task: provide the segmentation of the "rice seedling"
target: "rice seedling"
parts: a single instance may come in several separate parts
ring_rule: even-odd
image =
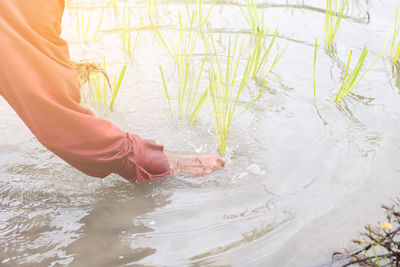
[[[166,83],[164,74],[161,66],[159,66],[160,73],[162,78],[163,86],[165,93],[166,97],[169,107],[172,118],[173,116],[173,110],[172,108],[170,99]]]
[[[260,71],[262,72],[264,69],[273,46],[277,36],[278,36],[278,32],[276,29],[271,40],[267,42],[269,30],[267,29],[258,31],[253,49],[250,49],[249,57],[251,61],[252,70],[251,78],[255,78]],[[271,66],[268,71],[269,73],[273,69],[280,59],[286,50],[286,47],[281,53],[276,56]]]
[[[248,24],[251,28],[251,32],[255,35],[263,28],[264,24],[264,18],[263,14],[260,21],[258,13],[258,8],[255,0],[245,0],[245,4],[246,8],[245,10],[240,3],[238,5]]]
[[[65,4],[66,8],[71,8],[71,7],[75,1],[73,0],[65,0]]]
[[[315,107],[316,105],[316,63],[317,53],[318,43],[318,39],[315,40],[314,57],[314,73],[313,82],[314,102]]]
[[[122,43],[122,49],[124,53],[128,52],[129,55],[130,53],[126,50],[130,49],[131,39],[131,30],[130,32],[131,24],[131,12],[129,6],[130,5],[125,5],[124,9],[123,10],[122,29],[121,35]]]
[[[157,2],[156,0],[147,0],[147,8],[148,16],[150,21],[153,21],[154,18],[159,17],[158,7]]]
[[[400,55],[400,41],[397,46],[396,52],[393,59],[393,64],[396,64]]]
[[[357,63],[355,68],[352,72],[347,75],[349,71],[350,63],[352,55],[352,50],[350,50],[347,62],[345,71],[340,88],[339,93],[336,95],[335,100],[340,106],[343,100],[350,92],[359,81],[361,79],[357,79],[362,66],[364,62],[366,56],[368,52],[365,46],[364,48]]]
[[[201,67],[195,87],[190,87],[190,91],[189,96],[187,103],[187,114],[189,121],[189,123],[194,123],[199,113],[207,98],[209,90],[209,87],[206,88],[203,93],[198,95],[199,84],[202,73],[204,66],[205,61],[203,61],[203,65]]]
[[[179,98],[179,117],[181,117],[183,110],[183,108],[189,85],[189,81],[191,70],[191,58],[198,38],[194,34],[193,29],[195,14],[193,11],[192,14],[189,18],[190,22],[189,28],[187,32],[184,31],[184,27],[180,12],[179,15],[179,31],[180,35],[177,50],[175,56],[177,62],[179,79],[179,84],[178,88],[179,92],[178,94]],[[201,77],[202,69],[204,68],[201,68],[200,75]],[[186,114],[188,111],[186,109]],[[190,101],[190,98],[187,100]]]
[[[122,19],[122,29],[121,33],[122,47],[122,51],[125,53],[132,59],[134,55],[138,41],[140,33],[138,30],[135,38],[133,46],[132,43],[132,27],[131,10],[129,5],[125,5],[124,7]]]
[[[112,0],[108,3],[110,4],[115,8],[117,8],[119,4],[119,0]]]
[[[327,46],[329,49],[333,44],[340,25],[343,14],[348,2],[348,0],[326,0],[326,10],[324,28],[324,39]]]
[[[199,113],[207,98],[208,88],[201,92],[200,87],[200,81],[203,73],[206,60],[204,57],[202,64],[198,73],[196,74],[193,67],[189,62],[186,67],[181,69],[181,73],[179,73],[179,85],[180,90],[178,90],[178,108],[180,112],[177,117],[181,118],[183,111],[189,123],[194,123]],[[171,104],[170,96],[165,79],[163,71],[161,66],[159,66],[160,73],[162,78],[163,86],[166,98],[168,102],[171,114],[173,118],[173,110]],[[184,76],[184,79],[180,78]],[[193,78],[198,77],[195,79]]]
[[[195,21],[197,25],[197,29],[200,33],[201,32],[203,31],[203,27],[208,23],[210,16],[212,10],[216,0],[212,0],[208,10],[205,10],[205,6],[204,8],[205,2],[202,0],[197,0],[195,7],[192,11],[190,10],[189,5],[187,1],[184,2],[187,14],[189,18],[192,16],[193,10],[194,10]]]
[[[109,108],[112,109],[116,98],[117,96],[122,83],[122,81],[124,77],[127,67],[128,66],[124,65],[119,73],[119,75],[114,75],[114,81],[112,91],[112,97],[110,103]],[[118,76],[118,80],[117,77],[117,76]]]
[[[361,54],[353,71],[349,71],[352,54],[352,50],[350,50],[347,62],[345,71],[340,88],[340,89],[334,100],[338,105],[342,105],[341,104],[344,99],[351,91],[360,81],[372,67],[380,57],[378,57],[364,73],[360,76],[359,75],[362,67],[364,63],[366,57],[368,53],[366,46],[363,49]]]
[[[75,17],[76,31],[78,38],[82,41],[86,41],[95,39],[98,33],[102,23],[103,19],[103,15],[104,9],[101,10],[101,13],[97,21],[97,23],[94,29],[91,38],[89,38],[89,34],[91,31],[93,23],[93,17],[94,9],[93,5],[91,5],[88,9],[90,10],[86,12],[84,9],[78,8],[75,9]],[[92,4],[93,4],[93,0],[92,0]]]
[[[164,36],[162,34],[156,25],[152,22],[151,21],[151,25],[154,31],[155,35],[160,42],[162,46],[167,52],[168,54],[175,63],[178,64],[178,62],[176,58],[177,53],[175,47],[176,46]]]
[[[251,107],[260,96],[265,87],[265,79],[263,86],[256,95],[245,104],[242,111],[237,115],[237,109],[242,93],[251,73],[252,60],[249,58],[242,75],[238,75],[238,68],[240,65],[243,46],[243,40],[238,50],[238,37],[237,35],[232,45],[231,37],[229,40],[228,51],[226,58],[225,70],[221,63],[220,58],[217,54],[217,50],[213,39],[211,35],[211,42],[213,50],[213,54],[211,57],[209,69],[209,86],[212,110],[215,117],[215,123],[217,139],[220,154],[225,156],[227,149],[227,141],[230,127],[233,119],[239,116],[250,107]]]
[[[396,64],[400,55],[400,40],[398,40],[399,32],[400,30],[399,15],[398,11],[399,7],[399,1],[397,0],[396,5],[395,14],[395,18],[392,26],[385,40],[384,47],[382,54],[384,54],[389,39],[391,39],[390,47],[388,52],[388,56],[392,58],[393,65],[394,64]]]
[[[196,43],[200,37],[204,37],[205,35],[202,29],[203,26],[208,20],[212,7],[209,9],[206,17],[204,17],[202,11],[196,10],[195,9],[191,10],[185,1],[186,13],[187,11],[188,26],[185,26],[182,17],[181,12],[178,12],[178,30],[179,37],[175,38],[175,42],[173,42],[167,38],[162,34],[157,26],[151,21],[151,25],[157,38],[165,49],[173,61],[178,65],[183,58],[186,60],[192,56],[194,47],[195,47]],[[198,0],[197,6],[201,6],[205,4],[203,4],[202,0]],[[196,22],[198,23],[196,31]],[[200,10],[204,10],[201,7]]]
[[[202,77],[205,63],[205,58],[203,59],[202,64],[198,73],[195,73],[195,66],[193,63],[193,52],[199,37],[198,33],[194,31],[194,26],[196,15],[194,10],[188,15],[189,25],[186,30],[182,18],[180,11],[178,14],[179,22],[179,40],[174,44],[168,44],[166,40],[162,35],[158,29],[154,25],[155,32],[162,44],[177,66],[178,78],[178,118],[182,118],[183,114],[187,117],[190,123],[194,122],[201,108],[205,102],[207,93],[205,92],[208,90],[199,90],[201,77]],[[163,72],[160,65],[160,73],[162,77],[164,90],[169,103],[171,114],[173,112],[169,95]]]

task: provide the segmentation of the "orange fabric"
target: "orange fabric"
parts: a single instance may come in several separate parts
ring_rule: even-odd
[[[141,182],[149,179],[167,176],[170,172],[169,163],[162,146],[157,145],[152,141],[143,139],[138,136],[123,132],[109,121],[95,117],[91,111],[80,105],[80,93],[77,76],[70,64],[67,42],[60,38],[62,16],[64,9],[64,0],[0,0],[0,94],[4,97],[41,143],[64,160],[81,171],[91,176],[104,177],[112,173],[116,173],[129,180]]]

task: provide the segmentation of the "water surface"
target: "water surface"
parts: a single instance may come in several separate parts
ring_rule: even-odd
[[[399,71],[386,60],[379,60],[340,108],[333,101],[350,48],[358,56],[365,44],[370,51],[365,64],[371,64],[381,53],[384,41],[394,19],[395,0],[358,1],[352,0],[337,37],[335,55],[327,54],[322,47],[318,50],[317,69],[317,109],[313,97],[313,58],[315,38],[323,39],[324,3],[317,1],[266,1],[258,3],[273,27],[279,30],[278,46],[288,49],[274,71],[276,79],[263,94],[259,102],[231,125],[226,168],[207,177],[195,179],[177,176],[138,185],[129,183],[113,174],[104,180],[88,177],[70,167],[40,145],[4,100],[0,100],[0,133],[0,261],[2,265],[51,266],[65,265],[78,266],[232,265],[237,266],[321,266],[329,263],[333,252],[340,249],[360,231],[363,225],[383,219],[380,204],[397,195],[400,184],[400,150]],[[134,59],[130,64],[113,112],[101,107],[93,108],[97,114],[110,120],[123,129],[156,140],[171,151],[213,153],[217,151],[214,126],[206,106],[195,126],[188,126],[185,120],[171,119],[157,65],[163,65],[170,88],[176,80],[176,70],[148,26],[141,31]],[[63,36],[70,41],[71,58],[105,59],[116,64],[129,61],[122,52],[119,34],[113,30],[113,8],[103,10],[105,20],[95,41],[79,42],[73,27],[75,7],[66,10]],[[237,33],[248,39],[250,31],[238,8],[226,2],[217,1],[210,18],[210,32],[219,40],[217,48],[226,53],[228,36]],[[185,9],[182,1],[170,1],[168,5],[160,2],[159,9],[164,34],[173,33],[176,25],[176,11]],[[146,17],[146,3],[132,1],[134,15]],[[258,83],[251,81],[249,90],[256,88]],[[101,15],[101,9],[95,9],[94,14]]]

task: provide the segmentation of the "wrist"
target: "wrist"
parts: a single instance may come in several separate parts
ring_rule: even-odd
[[[173,174],[179,172],[179,169],[178,158],[174,155],[170,153],[166,152],[165,153],[167,156],[167,158],[169,162],[170,170],[171,174]]]

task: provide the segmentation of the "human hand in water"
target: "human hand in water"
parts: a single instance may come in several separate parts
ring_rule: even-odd
[[[181,174],[185,174],[193,176],[203,176],[211,173],[217,169],[224,167],[225,163],[218,155],[210,154],[187,155],[181,154],[176,154],[166,153],[171,167],[171,174],[179,173]]]

